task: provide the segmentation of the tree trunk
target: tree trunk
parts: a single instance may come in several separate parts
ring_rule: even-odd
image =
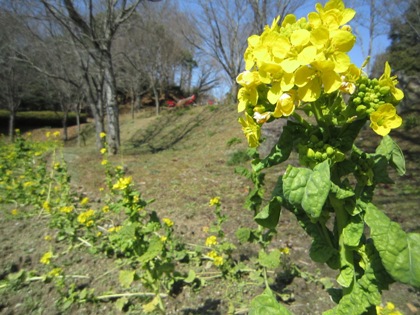
[[[63,114],[63,118],[62,122],[63,128],[63,139],[64,141],[68,141],[68,110],[66,109],[64,109]]]
[[[75,112],[76,112],[76,116],[77,132],[77,146],[80,147],[81,145],[81,132],[80,115],[80,103],[79,101],[76,105]]]
[[[15,126],[16,112],[14,108],[12,109],[10,109],[9,120],[9,138],[12,143],[14,140],[15,129],[14,131]]]
[[[104,84],[105,102],[105,106],[106,112],[108,119],[107,123],[108,123],[107,138],[110,154],[117,154],[120,144],[119,116],[118,104],[117,104],[116,100],[115,83],[115,79],[112,72],[112,65],[107,65],[104,71]]]

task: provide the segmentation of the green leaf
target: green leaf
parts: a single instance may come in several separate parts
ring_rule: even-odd
[[[354,279],[354,270],[353,266],[347,265],[345,265],[340,271],[340,273],[338,277],[337,276],[337,281],[342,287],[346,287],[346,288],[350,287]]]
[[[236,232],[235,234],[238,239],[240,243],[245,243],[249,241],[251,236],[251,230],[248,228],[239,228]]]
[[[121,270],[119,273],[119,281],[122,287],[127,288],[129,288],[134,280],[135,275],[135,271],[129,270]]]
[[[306,213],[312,218],[319,218],[321,212],[329,193],[331,185],[330,176],[330,170],[328,160],[327,160],[315,166],[312,174],[310,176],[307,183],[304,196],[302,202],[302,206]]]
[[[284,195],[292,205],[296,206],[301,205],[307,214],[311,219],[315,219],[319,218],[331,187],[329,164],[327,160],[315,166],[313,171],[306,168],[296,168],[292,166],[288,167],[283,177],[283,189]]]
[[[303,126],[298,123],[292,121],[288,121],[286,126],[283,127],[283,130],[276,145],[273,147],[267,157],[266,157],[260,161],[256,161],[253,166],[255,171],[259,171],[265,168],[280,164],[288,159],[290,155],[293,148],[293,144],[304,134],[305,130]]]
[[[334,193],[336,198],[339,199],[345,199],[354,196],[354,192],[352,190],[348,189],[344,189],[335,184],[331,183],[331,192]]]
[[[385,135],[376,150],[376,153],[385,156],[389,162],[397,171],[399,175],[404,175],[406,171],[405,162],[404,156],[402,151],[398,145],[392,139],[389,135]]]
[[[281,253],[280,251],[276,249],[272,251],[268,254],[263,250],[265,249],[261,249],[259,252],[258,259],[258,263],[262,266],[271,269],[275,269],[279,267],[280,263],[280,257]]]
[[[305,192],[305,188],[308,180],[312,172],[310,169],[304,168],[297,168],[290,165],[287,168],[285,173],[283,177],[283,192],[285,197],[292,205],[296,206],[300,206]]]
[[[277,301],[274,295],[270,289],[266,288],[264,292],[260,295],[254,298],[251,302],[249,313],[249,315],[293,315],[286,307],[279,303]]]
[[[388,160],[382,155],[376,155],[372,169],[374,176],[375,182],[376,184],[380,183],[391,184],[395,182],[388,176],[388,169],[387,171],[388,165]]]
[[[191,269],[190,271],[189,269],[188,275],[183,281],[190,284],[191,283],[195,280],[196,276],[196,275],[195,271]]]
[[[349,218],[349,221],[343,230],[343,236],[344,244],[347,246],[353,247],[357,247],[359,245],[361,237],[362,237],[364,229],[364,222],[360,216],[354,216]]]
[[[420,234],[416,233],[405,233],[397,223],[393,222],[383,213],[372,204],[368,204],[366,208],[365,221],[371,231],[371,236],[382,260],[383,265],[387,272],[391,275],[394,280],[411,285],[420,289]]]
[[[254,218],[257,223],[263,227],[272,229],[276,227],[279,221],[281,210],[281,201],[282,201],[281,197],[274,197],[269,203],[269,204],[262,209]]]
[[[143,265],[156,257],[161,253],[163,248],[163,244],[159,237],[157,236],[153,236],[155,237],[152,237],[149,243],[149,246],[146,252],[141,256],[138,259]]]

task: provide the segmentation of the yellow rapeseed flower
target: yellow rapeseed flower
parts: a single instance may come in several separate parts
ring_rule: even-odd
[[[238,120],[242,126],[242,129],[248,141],[249,146],[251,147],[255,147],[259,146],[259,140],[261,136],[261,127],[254,121],[252,117],[245,113],[245,119],[241,117]]]
[[[89,226],[93,225],[94,221],[90,219],[95,215],[95,210],[91,209],[88,210],[79,214],[77,218],[77,221],[81,224],[83,224],[89,227]]]
[[[48,201],[44,201],[42,207],[42,208],[48,212],[51,212],[51,208],[49,203]]]
[[[216,196],[217,197],[212,198],[209,203],[209,206],[220,205],[220,197]]]
[[[100,151],[101,154],[103,154],[107,153],[107,149],[105,148],[101,148]]]
[[[377,110],[370,114],[370,119],[371,123],[370,126],[378,135],[384,136],[388,134],[393,129],[400,127],[402,123],[402,119],[396,112],[396,108],[391,104],[387,103],[379,106]]]
[[[105,138],[106,137],[106,133],[105,132],[101,132],[100,134],[100,138]]]
[[[127,188],[131,183],[132,181],[132,176],[128,177],[119,178],[116,184],[114,184],[112,188],[116,190],[123,190]]]
[[[59,131],[55,131],[53,134],[54,138],[55,136],[56,138],[60,136],[60,132]]]
[[[51,241],[52,240],[52,236],[50,235],[45,235],[44,238],[45,241]]]
[[[166,226],[171,227],[172,227],[174,223],[171,219],[167,218],[163,218],[162,220]]]
[[[18,215],[18,209],[13,209],[12,211],[11,209],[11,214],[14,216]]]
[[[120,230],[121,230],[122,226],[115,226],[108,229],[109,234],[110,233],[117,232]]]
[[[108,160],[105,159],[101,161],[101,165],[107,165],[108,164]]]
[[[207,247],[211,247],[218,244],[217,239],[217,237],[213,235],[208,237],[207,238],[205,242],[205,244]]]
[[[74,207],[70,205],[71,206],[65,206],[61,207],[59,211],[63,213],[69,213],[73,211],[74,209]]]
[[[395,76],[391,76],[391,68],[388,62],[386,62],[384,71],[383,75],[379,78],[379,85],[383,87],[389,87],[391,93],[397,102],[403,99],[404,95],[403,91],[395,87],[398,83],[397,77]]]
[[[40,261],[41,263],[46,265],[50,264],[51,260],[51,259],[53,256],[53,255],[52,251],[49,251],[45,253],[44,254],[41,258]]]
[[[385,307],[380,306],[376,306],[376,311],[378,315],[403,315],[401,312],[396,309],[394,304],[388,301]]]
[[[62,272],[62,268],[55,268],[51,270],[47,275],[49,277],[55,277],[59,276]]]
[[[207,256],[213,259],[213,262],[215,266],[219,266],[223,265],[224,259],[223,261],[223,257],[218,255],[216,251],[212,251],[208,253]]]
[[[89,203],[89,198],[88,197],[84,197],[81,201],[80,203],[81,205],[85,205]]]

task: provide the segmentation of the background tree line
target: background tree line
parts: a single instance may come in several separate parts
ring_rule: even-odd
[[[146,95],[154,104],[158,114],[162,100],[169,97],[183,97],[194,93],[201,97],[211,95],[216,87],[227,86],[227,97],[234,101],[237,91],[235,78],[243,69],[243,55],[249,35],[258,33],[278,15],[283,16],[307,5],[307,1],[279,0],[183,0],[0,0],[0,106],[9,110],[9,135],[13,137],[14,121],[18,109],[54,108],[64,112],[63,125],[66,139],[66,116],[71,111],[79,113],[85,105],[94,118],[98,147],[102,146],[100,133],[106,131],[112,152],[116,153],[120,147],[119,130],[119,105],[124,102],[131,104],[132,112],[140,106]],[[346,4],[358,10],[360,17],[353,26],[355,32],[364,33],[365,49],[364,56],[378,54],[373,50],[375,38],[385,33],[389,34],[391,45],[385,53],[377,58],[373,58],[372,71],[381,71],[383,58],[390,58],[393,68],[412,81],[418,76],[419,66],[414,62],[419,54],[419,0],[396,0],[385,3],[378,0],[361,1],[349,0]]]

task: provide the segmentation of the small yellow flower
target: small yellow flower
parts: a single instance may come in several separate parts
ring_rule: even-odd
[[[102,208],[102,212],[105,213],[109,212],[110,210],[109,206],[107,205],[106,205]]]
[[[167,236],[161,236],[160,239],[162,242],[166,242],[167,238]]]
[[[281,250],[281,254],[282,253],[286,255],[289,255],[290,253],[290,248],[288,247],[283,247],[285,248],[281,248],[280,252]]]
[[[47,131],[45,135],[47,139],[48,138],[51,136],[51,132],[49,130],[48,133]]]
[[[220,205],[220,197],[215,197],[211,199],[209,203],[209,206]]]
[[[14,217],[15,216],[18,214],[18,209],[13,209],[12,211],[11,209],[11,213]]]
[[[396,112],[396,108],[391,104],[387,103],[379,106],[377,110],[371,114],[370,113],[370,118],[371,122],[370,126],[378,135],[384,136],[388,134],[393,129],[400,127],[402,123],[402,119]]]
[[[401,312],[396,309],[394,304],[388,301],[385,307],[380,306],[376,306],[376,311],[378,315],[403,315]]]
[[[210,236],[206,239],[205,244],[206,246],[211,247],[218,244],[217,239],[217,237],[213,235],[211,236]]]
[[[255,122],[253,118],[246,113],[245,114],[245,118],[240,117],[238,120],[241,125],[242,125],[242,129],[248,141],[250,147],[255,147],[259,146],[259,140],[261,136],[261,126]]]
[[[47,252],[41,257],[40,261],[41,263],[46,265],[50,264],[51,260],[52,256],[53,258],[53,253],[50,251]]]
[[[55,131],[53,134],[54,138],[55,136],[56,138],[60,136],[60,132],[59,131]]]
[[[51,241],[52,240],[52,236],[50,235],[45,235],[44,238],[45,241]]]
[[[166,226],[171,227],[172,227],[174,223],[173,222],[171,219],[167,218],[163,218],[162,220]]]
[[[103,154],[107,153],[107,149],[105,148],[101,148],[100,153]]]
[[[99,230],[96,234],[96,237],[98,237],[102,236],[102,232],[100,231]]]
[[[108,229],[109,234],[110,233],[117,232],[120,230],[121,230],[122,227],[120,226],[115,226]]]
[[[62,207],[61,207],[59,211],[63,213],[68,213],[72,212],[74,208],[72,207],[74,206],[64,206]]]
[[[94,222],[90,219],[95,215],[95,210],[91,209],[88,210],[79,214],[77,218],[77,221],[81,224],[83,224],[87,226],[87,227],[92,226]]]
[[[106,137],[106,133],[105,132],[101,132],[100,134],[100,138],[105,138]]]
[[[47,275],[49,277],[55,277],[59,276],[62,272],[62,268],[55,268],[51,270]]]
[[[223,261],[223,257],[218,255],[215,251],[212,251],[208,253],[207,256],[211,258],[212,260],[213,258],[213,262],[215,266],[219,266],[223,265],[224,259]]]
[[[50,202],[47,201],[43,202],[42,208],[48,212],[51,212],[51,208],[49,203]]]
[[[108,160],[105,159],[101,161],[101,165],[107,165],[108,164]]]
[[[131,176],[129,177],[125,177],[118,179],[117,183],[113,185],[113,187],[112,188],[116,190],[123,190],[127,188],[131,183],[132,182],[132,178]]]
[[[85,205],[89,203],[89,198],[88,197],[84,197],[81,201],[80,203],[81,205]]]

